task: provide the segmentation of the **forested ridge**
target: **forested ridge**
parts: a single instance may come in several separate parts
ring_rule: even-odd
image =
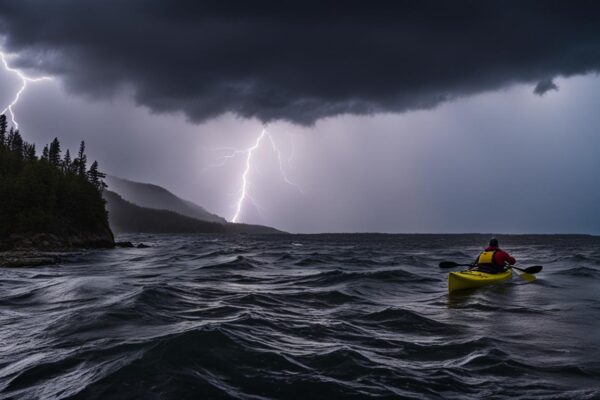
[[[60,143],[57,138],[44,147],[39,158],[36,152],[36,145],[23,140],[19,131],[12,128],[8,129],[6,116],[0,115],[0,245],[10,246],[11,238],[20,237],[35,238],[35,234],[47,234],[64,244],[86,245],[88,241],[112,242],[113,238],[108,223],[108,216],[101,193],[104,186],[102,179],[104,175],[98,170],[98,164],[95,160],[88,168],[84,142],[82,141],[78,152],[74,158],[68,149],[63,155]]]
[[[104,190],[103,195],[107,201],[107,207],[109,211],[109,220],[112,228],[117,233],[216,233],[233,234],[240,233],[263,234],[270,234],[285,233],[271,227],[256,225],[205,221],[187,216],[168,210],[143,207],[128,201],[118,194],[109,190]]]

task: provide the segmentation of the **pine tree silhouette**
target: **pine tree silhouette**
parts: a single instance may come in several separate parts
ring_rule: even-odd
[[[15,132],[13,128],[11,127],[6,138],[6,148],[9,150],[13,149],[12,148],[12,143],[14,142]]]
[[[80,147],[77,159],[75,160],[74,164],[76,164],[76,171],[78,175],[82,176],[86,176],[86,170],[87,158],[85,154],[85,143],[83,140],[80,145]]]
[[[49,160],[51,164],[55,166],[59,166],[61,162],[61,153],[60,144],[57,138],[53,138],[55,139],[51,142],[49,149]]]
[[[36,156],[36,151],[35,144],[32,144],[25,142],[23,146],[23,158],[25,161],[32,162],[37,159]]]
[[[67,149],[63,160],[62,165],[63,171],[68,173],[71,172],[72,172],[72,162],[69,149]]]
[[[48,161],[49,161],[49,152],[48,145],[46,145],[43,149],[42,153],[41,160]]]
[[[22,159],[23,155],[23,141],[19,131],[17,129],[16,131],[11,128],[8,138],[8,149],[17,155],[17,157]]]
[[[106,175],[98,171],[98,162],[94,161],[91,166],[87,174],[88,178],[88,180],[99,190],[103,189],[102,188],[102,184],[103,184],[102,180],[105,176]]]

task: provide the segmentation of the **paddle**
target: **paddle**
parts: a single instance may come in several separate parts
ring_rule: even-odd
[[[533,281],[537,278],[533,274],[537,273],[541,271],[543,267],[538,265],[539,266],[532,266],[524,269],[518,268],[520,267],[511,266],[511,268],[515,269],[523,273],[518,274],[521,278],[529,282]],[[450,261],[444,261],[439,263],[439,268],[452,268],[462,266],[473,267],[473,264],[460,264]]]
[[[514,266],[510,266],[513,268],[528,274],[534,274],[540,272],[543,268],[543,266],[539,266],[533,266],[523,269]]]
[[[512,267],[512,268],[522,272],[518,274],[519,276],[520,277],[528,282],[532,282],[532,281],[536,280],[536,278],[533,274],[537,273],[541,271],[543,267],[541,266],[534,266],[523,269],[513,266]]]

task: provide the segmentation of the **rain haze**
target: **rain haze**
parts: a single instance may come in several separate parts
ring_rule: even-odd
[[[103,172],[131,180],[157,184],[230,220],[234,219],[248,159],[245,150],[253,147],[265,128],[268,135],[253,152],[247,173],[247,193],[239,212],[238,221],[268,225],[290,232],[389,232],[600,233],[600,113],[600,27],[596,2],[578,2],[578,7],[558,2],[498,2],[484,6],[479,2],[398,2],[365,6],[362,2],[303,2],[291,7],[278,2],[248,2],[64,1],[0,0],[1,49],[9,66],[32,77],[47,76],[53,79],[29,83],[13,109],[24,138],[41,146],[58,136],[65,147],[75,151],[80,140],[86,140],[90,159],[97,159]],[[12,102],[22,83],[17,73],[4,68],[0,70],[0,109]]]

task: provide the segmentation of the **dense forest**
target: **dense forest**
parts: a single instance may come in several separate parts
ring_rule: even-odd
[[[18,131],[12,128],[8,131],[6,116],[0,115],[0,246],[10,247],[10,242],[16,237],[24,237],[34,241],[37,234],[46,234],[66,245],[111,245],[113,238],[108,223],[108,217],[101,193],[104,187],[103,175],[98,169],[98,162],[93,162],[88,169],[84,142],[82,142],[77,155],[73,159],[69,150],[62,156],[60,141],[56,138],[44,148],[40,157],[37,156],[35,145],[25,142]]]

